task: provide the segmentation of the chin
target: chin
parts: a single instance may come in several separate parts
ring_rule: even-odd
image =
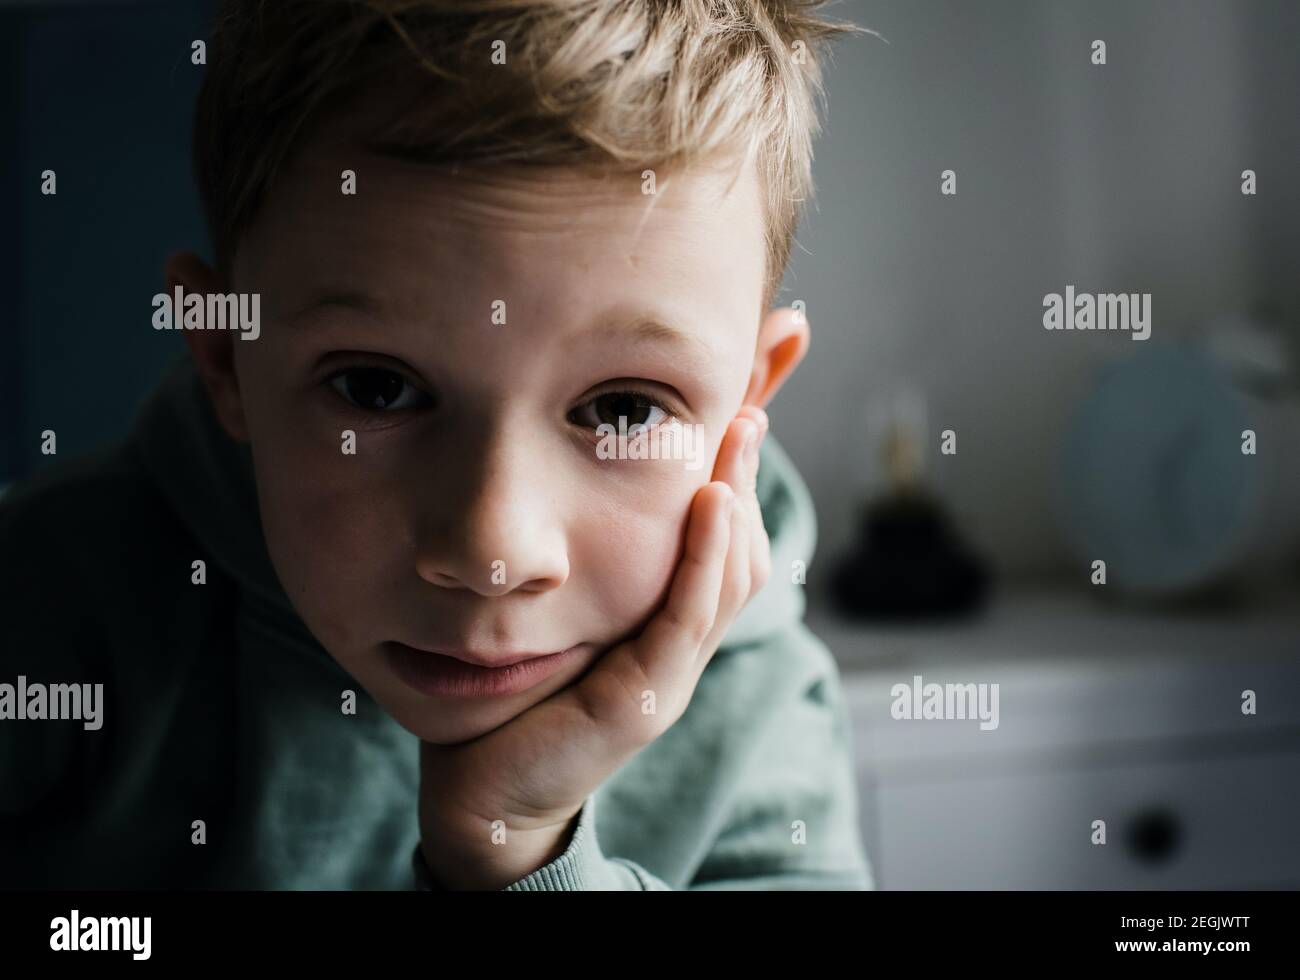
[[[423,741],[440,745],[452,745],[472,740],[507,723],[530,707],[532,703],[516,704],[501,702],[470,705],[462,703],[444,704],[425,703],[413,705],[407,703],[395,704],[391,702],[379,704],[405,730]]]

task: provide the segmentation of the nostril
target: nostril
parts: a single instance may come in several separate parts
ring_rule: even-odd
[[[437,571],[427,571],[421,573],[421,577],[429,583],[445,588],[454,589],[463,587],[462,583],[454,577]]]

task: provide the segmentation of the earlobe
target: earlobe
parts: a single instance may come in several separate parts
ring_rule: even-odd
[[[185,330],[184,335],[194,363],[208,393],[216,417],[229,436],[237,441],[248,441],[248,435],[234,362],[234,332],[227,330]],[[219,290],[216,274],[199,256],[191,251],[174,252],[166,262],[164,272],[168,292],[173,293],[178,286],[186,293],[208,294]]]
[[[760,327],[753,370],[744,403],[765,407],[802,361],[810,344],[810,333],[806,317],[801,311],[788,307],[769,311]]]

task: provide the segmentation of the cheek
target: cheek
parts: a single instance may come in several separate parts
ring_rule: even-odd
[[[346,647],[367,631],[361,617],[384,616],[383,599],[393,591],[384,586],[394,580],[402,539],[398,508],[388,506],[383,481],[368,467],[360,431],[357,455],[343,455],[339,444],[316,444],[299,427],[254,428],[252,442],[261,515],[268,553],[290,601],[311,630],[328,648]]]
[[[618,542],[618,547],[602,549],[593,559],[592,579],[596,601],[620,631],[641,624],[665,598],[676,565],[679,530],[662,522],[625,522],[605,539]]]
[[[617,635],[639,627],[665,601],[678,563],[691,500],[704,481],[691,476],[689,484],[679,478],[655,488],[654,504],[647,506],[645,502],[590,510],[580,526],[571,536],[571,562],[583,571],[574,577],[582,582],[601,617]]]

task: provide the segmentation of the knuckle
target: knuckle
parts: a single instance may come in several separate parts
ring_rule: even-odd
[[[666,610],[664,615],[667,623],[673,632],[685,638],[694,645],[698,645],[708,633],[711,624],[706,617],[695,610],[688,614],[678,610]]]
[[[675,723],[680,713],[673,698],[662,696],[656,699],[655,711],[648,713],[638,711],[636,721],[633,726],[633,737],[643,744],[648,744],[659,738]]]
[[[747,567],[739,571],[727,592],[726,599],[726,608],[734,614],[747,601],[751,594],[752,575],[750,569]]]
[[[686,625],[685,634],[693,645],[698,647],[707,639],[713,624],[703,617],[695,617]]]

